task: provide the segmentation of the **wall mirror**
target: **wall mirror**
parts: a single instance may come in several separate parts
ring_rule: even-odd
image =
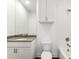
[[[36,9],[37,0],[7,0],[7,34],[8,36],[17,35],[23,34],[24,35],[28,35],[26,34],[31,35],[36,35],[36,17],[37,19],[36,15],[36,11],[37,7]]]

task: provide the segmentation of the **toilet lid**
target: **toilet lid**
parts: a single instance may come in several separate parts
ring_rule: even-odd
[[[44,59],[52,59],[52,55],[51,52],[45,51],[43,53],[42,51],[41,58]]]

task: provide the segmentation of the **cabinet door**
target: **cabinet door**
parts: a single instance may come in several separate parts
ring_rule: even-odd
[[[8,54],[8,59],[32,59],[31,51],[30,48],[8,48],[8,52],[7,56]]]
[[[31,52],[30,48],[17,48],[17,57],[16,55],[17,59],[31,59]]]
[[[52,20],[56,18],[56,0],[40,0],[38,1],[39,5],[39,11],[38,15],[39,13],[39,18],[40,20],[44,20],[46,16],[50,19],[48,20]]]
[[[49,20],[51,20],[55,21],[56,19],[56,0],[47,0],[47,16]]]
[[[10,59],[17,59],[16,56],[15,51],[14,53],[14,48],[8,48],[7,51],[7,58]]]
[[[39,13],[38,11],[39,18],[40,20],[44,20],[46,15],[46,0],[39,0],[38,2],[39,6],[38,4],[39,8],[38,6]]]

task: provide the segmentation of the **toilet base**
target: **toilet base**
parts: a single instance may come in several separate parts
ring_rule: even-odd
[[[41,59],[52,59],[52,53],[48,51],[43,51],[41,55]]]
[[[52,57],[52,59],[59,59],[59,57]],[[41,57],[35,57],[35,59],[41,59]]]

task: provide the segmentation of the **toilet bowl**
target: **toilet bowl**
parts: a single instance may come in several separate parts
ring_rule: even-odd
[[[52,59],[51,47],[51,43],[49,42],[44,42],[40,43],[42,44],[42,50],[41,59]]]
[[[47,51],[43,51],[41,55],[41,59],[52,59],[52,55],[51,52]]]

